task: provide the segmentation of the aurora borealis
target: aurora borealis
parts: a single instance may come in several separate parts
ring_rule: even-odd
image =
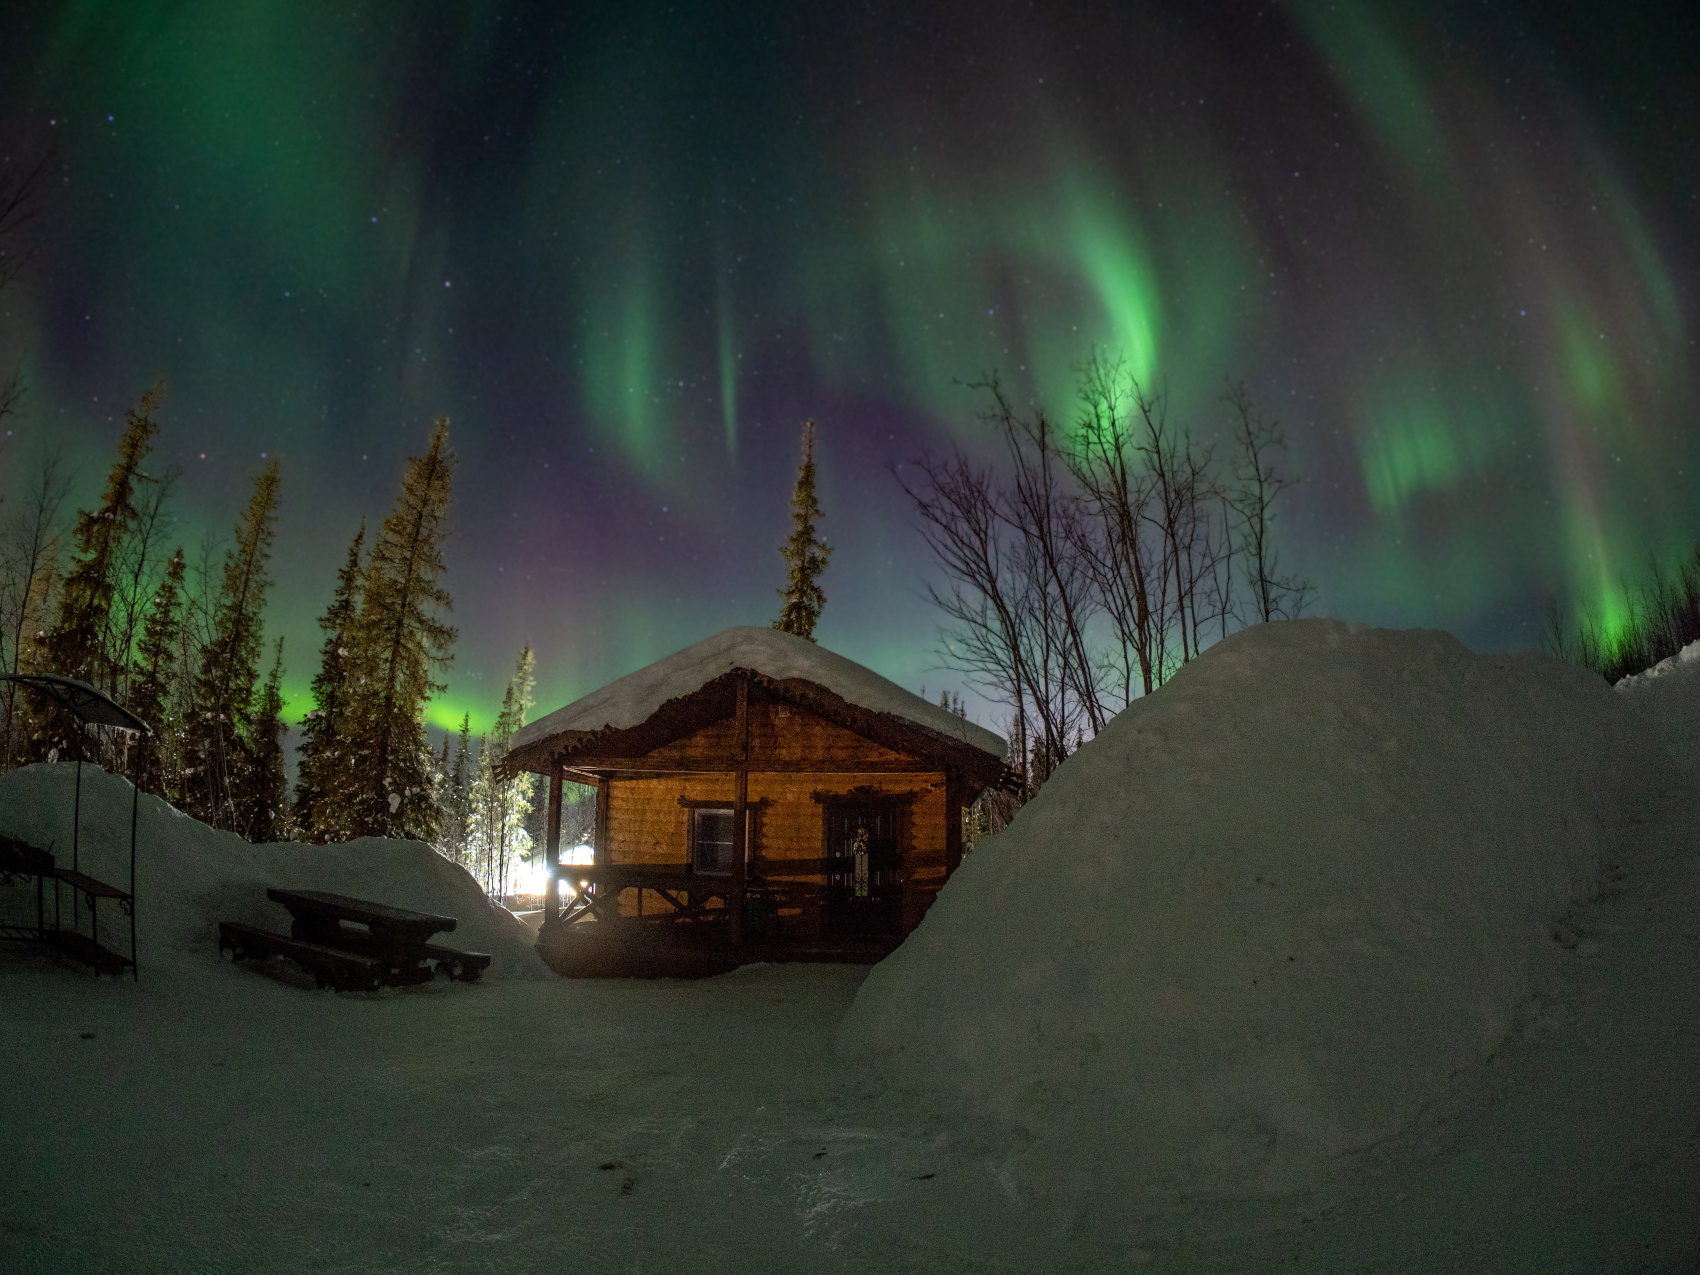
[[[448,415],[459,466],[448,579],[461,636],[435,724],[490,718],[521,642],[538,648],[539,706],[550,707],[723,627],[772,619],[800,423],[818,421],[822,533],[834,546],[820,640],[913,688],[957,685],[936,663],[922,552],[888,465],[954,442],[985,447],[969,382],[992,373],[1067,419],[1074,365],[1098,347],[1121,352],[1201,434],[1226,420],[1217,396],[1230,375],[1285,425],[1300,486],[1283,499],[1283,558],[1318,585],[1315,614],[1449,629],[1477,649],[1533,645],[1548,597],[1614,619],[1622,579],[1700,539],[1700,419],[1695,359],[1700,21],[1679,5],[1393,3],[946,5],[376,3],[337,7],[266,0],[12,2],[0,20],[0,152],[12,166],[56,150],[25,279],[0,301],[0,355],[24,368],[30,395],[0,446],[0,491],[14,499],[46,440],[62,440],[93,500],[126,407],[158,376],[170,383],[155,460],[183,467],[174,504],[186,547],[229,529],[264,456],[282,459],[282,496],[269,631],[286,637],[292,717],[304,709],[320,614],[359,519],[376,524],[435,416]]]

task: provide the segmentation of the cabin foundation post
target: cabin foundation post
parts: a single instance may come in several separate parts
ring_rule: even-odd
[[[748,782],[748,749],[749,745],[748,710],[749,679],[741,676],[737,683],[734,749],[737,763],[734,790],[731,901],[732,942],[734,949],[742,948],[743,940],[746,885]]]
[[[545,862],[546,868],[541,927],[547,928],[555,921],[558,897],[559,861],[563,792],[563,767],[557,763],[550,769],[547,813]]]

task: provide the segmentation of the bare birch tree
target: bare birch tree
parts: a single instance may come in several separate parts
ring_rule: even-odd
[[[1271,534],[1274,500],[1299,480],[1278,470],[1274,454],[1287,448],[1278,422],[1257,416],[1243,383],[1230,382],[1224,397],[1233,414],[1233,434],[1238,453],[1235,472],[1236,492],[1230,503],[1243,528],[1252,607],[1255,620],[1264,621],[1299,616],[1311,591],[1310,583],[1297,577],[1280,575],[1278,557]]]
[[[1080,368],[1080,411],[1070,437],[1063,438],[1043,409],[1019,410],[995,379],[983,384],[993,403],[982,419],[1002,443],[1003,465],[979,465],[958,449],[943,459],[924,453],[909,472],[893,470],[919,517],[919,530],[936,559],[943,581],[927,585],[928,596],[943,613],[944,660],[1007,712],[1012,764],[1025,774],[1028,796],[1087,737],[1136,696],[1150,693],[1213,642],[1245,623],[1297,615],[1309,586],[1278,573],[1270,526],[1272,501],[1291,482],[1271,462],[1283,443],[1278,427],[1255,416],[1242,389],[1230,400],[1239,416],[1234,441],[1240,451],[1231,486],[1221,480],[1214,446],[1169,420],[1166,402],[1137,381],[1122,360],[1095,355]],[[988,808],[983,814],[994,828],[1003,819]]]
[[[45,640],[58,580],[58,558],[62,534],[61,512],[69,490],[69,479],[62,472],[61,454],[52,451],[44,457],[27,504],[7,519],[0,537],[0,644],[0,662],[12,673],[28,670],[27,648]],[[23,727],[15,682],[6,685],[4,767],[9,769],[14,762],[16,737]]]

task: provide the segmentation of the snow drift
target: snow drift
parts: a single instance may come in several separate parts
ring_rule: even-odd
[[[1557,949],[1550,922],[1593,891],[1602,857],[1611,851],[1639,763],[1632,716],[1598,677],[1542,655],[1474,655],[1442,632],[1387,631],[1318,620],[1259,625],[1224,641],[1115,719],[1060,770],[1010,827],[971,854],[910,940],[871,973],[839,1031],[839,1050],[906,1086],[982,1109],[1009,1135],[1017,1163],[1037,1191],[1266,1193],[1318,1183],[1329,1160],[1396,1134],[1443,1092],[1450,1076],[1496,1049]]]
[[[1614,688],[1640,717],[1650,724],[1653,734],[1667,749],[1673,762],[1691,783],[1700,784],[1700,640],[1642,673],[1621,679]]]
[[[438,939],[456,948],[487,952],[494,958],[486,977],[543,977],[548,974],[533,950],[534,937],[523,923],[489,901],[470,874],[420,842],[366,838],[326,847],[292,842],[256,845],[192,819],[156,797],[142,795],[138,813],[136,873],[138,959],[144,980],[150,969],[216,961],[218,921],[240,921],[287,933],[291,919],[282,907],[265,899],[266,887],[325,890],[458,919],[457,930]],[[71,865],[75,766],[37,764],[0,775],[0,832],[52,851],[60,865]],[[127,780],[86,764],[82,774],[80,864],[84,872],[120,886],[128,882],[132,788]],[[34,921],[35,890],[22,885],[0,890],[0,908],[10,919]],[[113,911],[102,913],[103,941],[128,953],[127,923]]]

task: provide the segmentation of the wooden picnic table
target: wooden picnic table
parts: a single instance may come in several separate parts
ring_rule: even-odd
[[[491,962],[487,954],[460,951],[427,942],[435,934],[455,930],[456,918],[418,912],[323,891],[268,888],[267,897],[285,907],[294,918],[288,938],[233,921],[220,924],[221,948],[236,958],[285,955],[313,970],[321,984],[344,989],[427,982],[438,972],[463,981],[475,980]]]
[[[455,918],[417,912],[322,891],[267,888],[267,898],[284,906],[293,916],[292,936],[300,940],[345,947],[351,939],[360,947],[369,938],[375,945],[401,953],[422,947],[437,932],[451,932],[458,926]]]

